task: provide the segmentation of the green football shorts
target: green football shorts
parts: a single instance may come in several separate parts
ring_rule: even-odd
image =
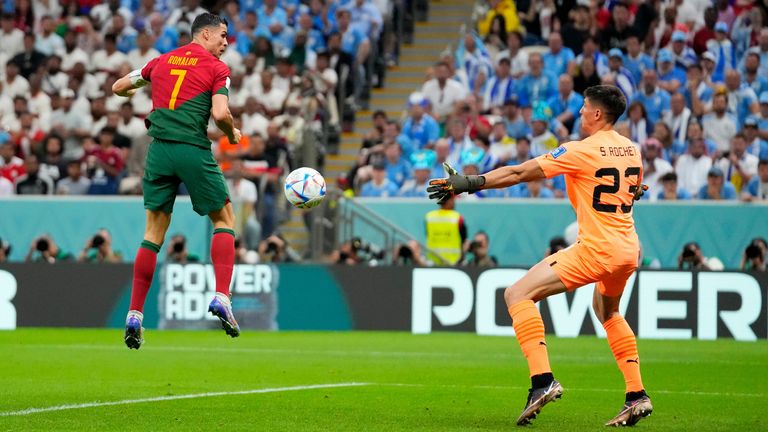
[[[211,212],[220,210],[229,200],[228,188],[221,170],[210,150],[194,145],[160,140],[155,138],[149,146],[143,180],[144,209],[155,211],[159,210],[168,213],[172,212],[179,185],[182,181],[189,192],[194,211],[201,215],[206,215]]]

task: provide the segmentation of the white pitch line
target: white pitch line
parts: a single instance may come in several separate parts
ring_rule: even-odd
[[[24,416],[38,413],[108,406],[167,401],[224,396],[258,394],[320,389],[351,387],[371,385],[369,383],[350,382],[346,383],[323,384],[257,389],[239,391],[221,392],[214,392],[180,395],[153,397],[147,398],[122,400],[106,402],[93,402],[78,404],[71,404],[37,408],[30,408],[16,411],[0,412],[0,417],[7,416]]]
[[[442,384],[399,383],[372,383],[370,385],[400,387],[433,387],[452,388],[459,389],[463,388],[497,390],[526,390],[528,387],[516,386],[478,385]],[[696,396],[735,397],[756,397],[761,398],[767,395],[760,393],[743,393],[721,392],[692,391],[678,390],[650,389],[651,394],[657,393],[662,394],[675,394]],[[581,388],[565,387],[566,391],[570,390],[580,392],[597,392],[620,393],[622,389],[588,388]]]

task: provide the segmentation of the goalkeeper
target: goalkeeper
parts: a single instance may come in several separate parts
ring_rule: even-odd
[[[639,199],[647,187],[642,184],[642,163],[639,148],[613,130],[613,125],[626,109],[626,99],[617,87],[600,85],[586,89],[584,103],[580,112],[582,133],[587,139],[566,143],[548,153],[519,165],[501,167],[480,176],[461,176],[446,163],[447,178],[430,180],[428,188],[429,197],[442,202],[457,194],[472,193],[484,189],[508,187],[520,183],[564,174],[568,196],[576,213],[579,231],[576,243],[546,258],[531,268],[521,279],[505,290],[504,296],[518,341],[527,360],[530,372],[531,386],[525,408],[517,420],[518,425],[528,425],[546,404],[561,396],[563,388],[554,377],[549,363],[543,321],[534,303],[552,295],[573,290],[590,283],[596,282],[593,300],[594,311],[606,331],[608,342],[625,380],[626,389],[624,407],[605,425],[630,426],[651,413],[653,408],[642,382],[635,335],[619,311],[620,299],[627,280],[638,266],[639,244],[632,215],[633,201]]]
[[[130,307],[126,321],[125,342],[129,348],[138,349],[143,342],[143,307],[155,270],[157,256],[168,228],[178,186],[182,181],[189,191],[194,210],[201,215],[208,215],[213,222],[214,230],[211,246],[211,254],[216,280],[216,294],[208,310],[219,318],[226,333],[235,338],[241,332],[231,310],[229,290],[235,255],[234,240],[234,215],[223,175],[211,152],[206,132],[210,115],[232,144],[240,141],[241,133],[234,125],[228,105],[229,68],[219,60],[227,46],[227,21],[216,15],[204,13],[196,17],[192,25],[193,42],[151,60],[142,69],[131,72],[114,83],[112,90],[117,96],[131,96],[139,88],[151,82],[153,109],[146,121],[148,133],[153,139],[148,151],[143,183],[144,208],[148,211],[144,237],[135,259]]]

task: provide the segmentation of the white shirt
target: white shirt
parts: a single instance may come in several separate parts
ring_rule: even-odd
[[[76,63],[82,63],[87,69],[90,63],[89,55],[82,49],[77,46],[73,51],[68,53],[64,53],[62,57],[61,70],[68,71],[73,68]]]
[[[124,135],[132,140],[140,137],[146,134],[146,128],[144,122],[139,118],[134,116],[126,124],[122,119],[119,121],[117,129],[120,134]]]
[[[730,150],[730,140],[737,133],[736,120],[733,115],[726,113],[722,118],[718,118],[715,113],[711,113],[704,116],[702,122],[702,126],[704,130],[704,138],[712,140],[716,145],[718,151],[724,152]]]
[[[13,183],[9,180],[4,177],[0,176],[0,197],[7,196],[15,195],[15,189]]]
[[[43,91],[49,94],[55,94],[60,93],[60,91],[68,87],[69,77],[66,73],[60,71],[60,72],[53,74],[46,73],[43,77],[41,87]]]
[[[258,197],[257,187],[252,181],[242,178],[236,183],[231,179],[227,179],[227,182],[231,197],[233,202],[254,203],[257,201]]]
[[[258,134],[264,139],[267,135],[267,128],[269,124],[269,120],[263,115],[257,112],[252,114],[243,113],[241,117],[242,123],[242,129],[241,131],[244,135],[251,136]]]
[[[693,195],[697,194],[700,188],[706,184],[707,176],[708,172],[712,165],[712,161],[710,157],[703,155],[699,158],[695,158],[689,154],[683,154],[678,159],[676,163],[675,170],[678,177],[678,186],[687,191]]]
[[[15,28],[9,33],[0,32],[0,38],[3,42],[0,45],[0,53],[6,53],[10,59],[24,50],[23,40],[24,34],[20,29]],[[5,62],[0,66],[5,67]]]
[[[252,95],[270,111],[277,111],[281,109],[286,98],[287,94],[281,90],[273,86],[271,90],[267,93],[261,92],[254,92]]]
[[[758,157],[745,151],[743,156],[739,160],[739,165],[742,171],[747,175],[751,177],[757,175],[757,169],[759,161]],[[739,175],[735,167],[733,167],[730,159],[723,157],[714,164],[723,171],[725,180],[733,182],[731,179],[734,175]],[[749,179],[742,179],[742,184],[741,182],[742,190],[747,184]]]
[[[2,89],[3,93],[12,99],[16,96],[22,96],[26,98],[29,94],[29,84],[27,80],[23,77],[21,75],[17,75],[11,83],[6,81],[2,83]]]
[[[662,120],[669,126],[674,140],[682,142],[685,142],[687,135],[687,128],[691,115],[691,111],[688,107],[684,107],[683,111],[677,116],[670,110],[662,112]]]
[[[444,87],[441,89],[437,79],[432,79],[423,84],[421,91],[431,104],[433,113],[438,117],[445,117],[453,111],[453,105],[457,102],[463,100],[466,96],[467,90],[462,84],[452,79],[447,79]]]
[[[34,47],[38,51],[47,56],[50,56],[56,54],[62,57],[66,52],[64,41],[62,37],[55,33],[51,33],[46,37],[41,34],[37,36]]]
[[[652,173],[648,173],[647,169],[644,168],[643,183],[648,185],[649,189],[647,193],[651,202],[657,200],[658,193],[663,190],[663,186],[659,180],[664,175],[674,170],[671,164],[665,160],[660,158],[657,158],[652,162],[656,170]],[[645,166],[646,161],[644,161]]]
[[[530,72],[528,61],[529,56],[528,52],[523,50],[519,49],[517,55],[511,59],[509,50],[505,50],[498,53],[495,59],[495,63],[498,65],[499,60],[503,58],[510,58],[511,68],[511,75],[514,77],[519,77]]]
[[[128,59],[126,55],[119,51],[109,54],[103,49],[93,53],[90,70],[93,71],[101,71],[105,70],[112,71],[117,71],[123,63],[127,63]]]
[[[127,55],[128,62],[130,63],[132,69],[138,69],[142,67],[151,60],[161,54],[155,48],[151,48],[146,51],[143,55],[140,50],[137,48],[130,51]]]

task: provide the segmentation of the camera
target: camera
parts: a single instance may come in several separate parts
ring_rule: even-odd
[[[354,237],[351,242],[352,249],[355,251],[359,258],[363,261],[371,261],[380,260],[385,257],[385,252],[376,246],[362,241],[359,237]]]
[[[268,241],[266,249],[267,254],[268,253],[273,254],[278,252],[279,246],[276,242],[272,241]]]
[[[176,253],[180,253],[184,251],[185,247],[185,240],[182,238],[173,243],[172,248],[173,252]]]
[[[470,252],[474,252],[479,248],[482,246],[480,241],[475,240],[471,242],[469,246],[469,250]]]
[[[97,234],[92,238],[91,242],[91,246],[94,248],[98,248],[102,246],[105,242],[105,238],[101,235]]]
[[[686,245],[683,250],[682,255],[683,260],[691,261],[695,258],[696,254],[695,249],[692,245]]]
[[[37,240],[36,245],[36,250],[40,252],[44,252],[49,250],[50,245],[49,240],[45,238],[41,238]]]
[[[761,258],[763,257],[762,249],[756,244],[754,242],[752,243],[746,247],[745,252],[746,258],[750,260]]]

